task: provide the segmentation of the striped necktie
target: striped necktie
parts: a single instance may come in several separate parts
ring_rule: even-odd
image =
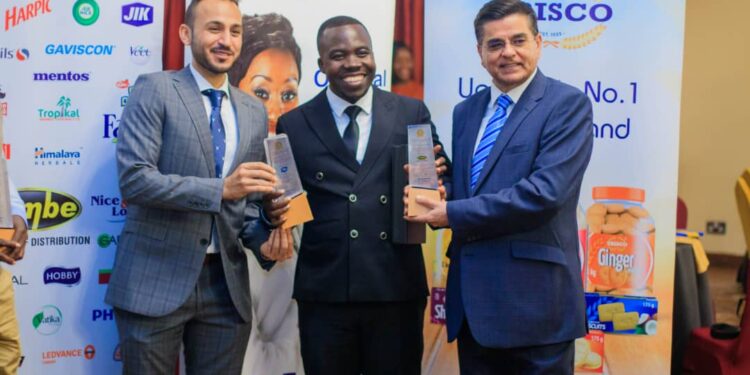
[[[475,151],[472,159],[470,183],[472,191],[474,190],[481,174],[482,169],[508,117],[508,108],[513,102],[509,95],[503,94],[497,98],[496,103],[497,107],[495,112],[491,117],[488,122],[481,139]]]

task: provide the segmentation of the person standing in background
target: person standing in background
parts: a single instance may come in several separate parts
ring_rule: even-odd
[[[396,41],[393,47],[393,76],[391,88],[391,92],[401,95],[422,100],[424,93],[423,85],[414,77],[414,64],[413,51],[404,42]]]

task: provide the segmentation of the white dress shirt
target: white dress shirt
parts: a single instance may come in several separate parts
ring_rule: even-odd
[[[326,93],[339,134],[342,138],[350,120],[347,114],[343,112],[350,106],[357,105],[362,109],[357,116],[356,120],[359,127],[359,136],[356,159],[359,164],[362,164],[368,143],[372,127],[372,116],[373,90],[370,86],[364,96],[359,99],[356,103],[351,103],[333,93],[330,88],[326,89]]]

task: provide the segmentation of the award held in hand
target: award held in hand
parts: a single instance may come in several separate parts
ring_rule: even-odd
[[[421,205],[416,202],[416,197],[421,196],[434,200],[440,200],[440,195],[438,189],[438,178],[435,166],[435,161],[433,147],[434,147],[430,124],[420,124],[416,125],[408,125],[408,149],[409,171],[409,183],[410,187],[407,216],[416,216],[427,212],[427,208]]]
[[[269,163],[275,170],[279,182],[278,188],[284,191],[283,197],[290,199],[289,208],[286,214],[286,219],[281,228],[287,229],[299,224],[313,220],[313,216],[308,202],[307,195],[303,190],[288,138],[286,134],[280,134],[265,139],[264,142],[266,156]]]
[[[10,199],[10,194],[8,181],[6,160],[4,153],[0,152],[0,238],[7,240],[11,239],[14,233]],[[0,115],[0,145],[3,145],[3,116]]]

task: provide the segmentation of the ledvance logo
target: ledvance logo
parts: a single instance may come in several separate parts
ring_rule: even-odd
[[[130,25],[138,27],[153,23],[153,7],[149,5],[141,3],[130,3],[122,6],[122,15],[121,22]]]
[[[112,55],[116,45],[86,44],[49,44],[45,46],[45,53],[48,55]]]
[[[28,60],[30,58],[30,54],[29,50],[25,48],[21,48],[13,49],[4,47],[0,47],[0,59],[24,61]]]
[[[72,102],[70,98],[65,96],[60,96],[56,104],[57,108],[49,109],[38,109],[39,116],[39,120],[44,121],[78,121],[80,117],[79,109],[72,107]]]
[[[32,325],[37,332],[43,335],[51,335],[57,333],[62,325],[63,321],[63,315],[59,308],[53,305],[44,305],[38,313],[33,316],[32,321]]]
[[[539,24],[540,31],[543,37],[543,46],[548,47],[572,50],[583,48],[597,41],[607,28],[607,24],[612,20],[615,14],[614,8],[605,1],[585,2],[556,2],[537,1],[528,3],[535,11]]]
[[[52,11],[50,7],[50,0],[35,0],[26,4],[10,8],[5,11],[5,31],[7,31],[11,28],[16,26],[24,22],[35,18],[43,14],[51,13]]]
[[[70,151],[63,149],[48,150],[43,147],[35,147],[34,152],[34,166],[53,166],[76,165],[81,165],[80,161],[81,155],[80,151]]]

